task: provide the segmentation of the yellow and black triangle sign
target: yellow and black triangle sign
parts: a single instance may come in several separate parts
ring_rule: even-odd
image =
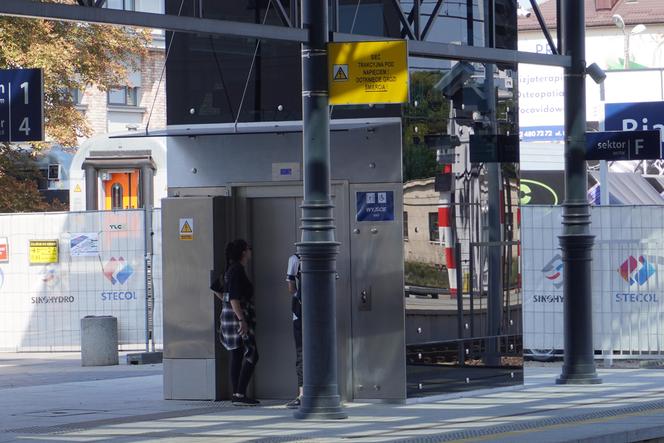
[[[186,220],[181,230],[181,233],[192,233],[193,231],[188,222]]]
[[[335,81],[346,81],[349,79],[348,72],[348,65],[346,64],[342,64],[338,65],[334,65],[334,77],[333,77]]]

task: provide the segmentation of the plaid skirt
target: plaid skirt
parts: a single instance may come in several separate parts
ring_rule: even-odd
[[[253,306],[249,306],[243,307],[244,315],[249,327],[249,331],[247,335],[243,336],[239,335],[240,323],[229,302],[224,302],[220,316],[220,324],[219,339],[223,346],[228,350],[235,350],[244,347],[244,357],[250,362],[255,364],[258,359],[258,354],[255,337],[255,315]]]

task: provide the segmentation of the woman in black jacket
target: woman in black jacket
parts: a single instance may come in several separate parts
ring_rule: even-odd
[[[255,338],[255,312],[253,302],[253,286],[246,274],[245,268],[251,256],[251,249],[245,240],[238,239],[229,243],[226,248],[227,268],[224,276],[222,300],[223,304],[221,315],[220,339],[225,348],[231,352],[230,367],[231,379],[233,390],[232,401],[234,405],[253,406],[260,402],[247,396],[246,391],[258,360],[258,354]]]

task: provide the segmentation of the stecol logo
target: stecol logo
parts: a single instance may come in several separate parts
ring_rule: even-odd
[[[614,300],[617,303],[659,303],[659,294],[656,292],[641,292],[641,287],[648,289],[654,280],[650,279],[656,274],[656,267],[643,256],[639,256],[638,259],[633,256],[629,256],[619,267],[617,271],[621,278],[631,287],[635,285],[638,287],[637,292],[630,292],[616,293]],[[660,257],[656,257],[654,263],[662,259]]]
[[[623,279],[631,285],[638,284],[638,286],[644,285],[656,272],[655,267],[642,256],[637,259],[631,255],[622,263],[618,270],[619,273]]]
[[[103,273],[106,278],[114,285],[118,283],[123,284],[133,275],[134,271],[132,267],[127,263],[125,261],[123,257],[117,258],[113,257],[103,266]]]
[[[557,254],[543,267],[542,272],[547,280],[551,281],[554,287],[558,289],[563,286],[564,281],[563,278],[563,264],[561,254]]]

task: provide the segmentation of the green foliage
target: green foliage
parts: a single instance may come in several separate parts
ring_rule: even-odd
[[[405,276],[405,284],[409,285],[439,288],[445,289],[449,287],[448,275],[444,267],[441,268],[436,265],[429,263],[406,261],[404,266]]]
[[[449,117],[449,102],[440,91],[434,89],[434,85],[440,80],[442,74],[438,71],[415,71],[410,74],[411,90],[411,102],[403,108],[403,181],[433,177],[437,168],[436,155],[435,151],[428,148],[425,142],[425,136],[431,134],[439,134],[446,133],[447,122]]]
[[[48,205],[43,201],[36,184],[40,173],[36,167],[30,152],[24,150],[12,148],[4,144],[0,144],[0,213],[44,211],[48,209]]]
[[[151,39],[149,31],[112,26],[1,16],[0,21],[0,69],[11,68],[42,68],[44,77],[44,100],[46,141],[72,147],[77,145],[77,137],[90,136],[90,130],[84,114],[77,110],[71,98],[71,92],[77,90],[82,91],[91,84],[103,91],[115,86],[126,84],[128,69],[138,68],[141,57],[147,54],[147,46]],[[29,165],[31,156],[48,143],[33,143],[31,154],[0,144],[0,212],[40,211],[52,208],[41,199],[36,183],[40,172]],[[77,4],[76,0],[42,0],[49,3]],[[62,209],[62,205],[56,205],[56,209]]]

